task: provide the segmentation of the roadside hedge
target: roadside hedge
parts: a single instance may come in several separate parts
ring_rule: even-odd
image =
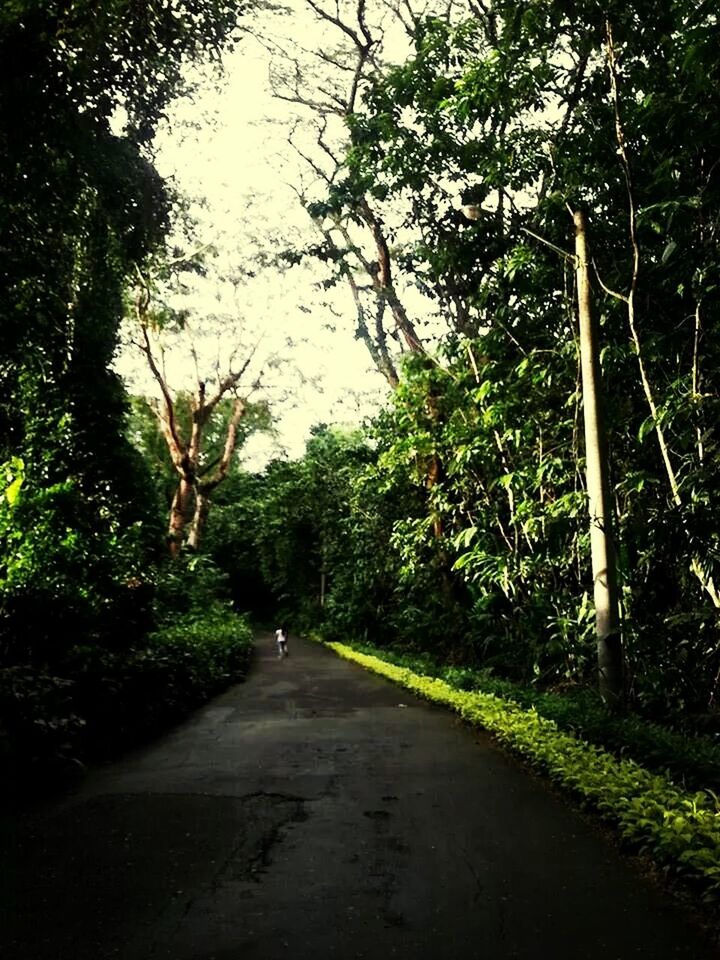
[[[526,709],[492,694],[460,690],[441,679],[424,676],[338,643],[327,643],[337,654],[395,682],[427,700],[449,706],[466,720],[489,731],[502,743],[525,758],[615,824],[624,838],[642,852],[646,852],[667,869],[700,883],[706,900],[720,899],[720,802],[712,791],[687,792],[679,788],[667,777],[652,773],[631,759],[619,759],[607,751],[560,730],[555,722],[539,715],[535,709]]]
[[[22,665],[0,670],[0,761],[16,794],[32,790],[37,779],[54,781],[82,768],[81,760],[113,754],[175,721],[231,683],[245,676],[252,650],[252,631],[247,621],[219,603],[210,606],[201,618],[194,611],[149,634],[143,647],[115,652],[98,645],[74,646],[53,675]]]
[[[661,725],[633,713],[610,715],[594,690],[576,688],[560,693],[541,689],[501,678],[481,668],[447,665],[423,653],[393,649],[381,650],[370,644],[353,642],[353,648],[421,674],[443,679],[456,689],[493,694],[527,709],[534,707],[539,715],[556,722],[560,729],[608,750],[622,759],[631,758],[646,768],[662,774],[688,790],[710,789],[720,794],[720,737],[687,733]]]
[[[76,680],[77,700],[87,724],[82,751],[91,755],[105,755],[145,737],[150,732],[179,719],[245,673],[251,653],[252,630],[245,620],[218,604],[201,617],[194,613],[188,614],[148,635],[145,646],[132,652],[110,655],[104,650],[83,649],[79,651],[78,669],[73,671]]]

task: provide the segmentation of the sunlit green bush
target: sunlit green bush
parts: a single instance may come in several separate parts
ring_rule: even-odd
[[[121,516],[113,516],[111,505],[102,497],[88,498],[74,479],[43,487],[19,482],[24,476],[16,466],[14,480],[6,465],[0,465],[0,663],[32,663],[55,668],[73,643],[98,641],[113,648],[132,647],[150,626],[151,560],[148,541],[154,539],[141,521],[126,524]],[[3,494],[1,481],[10,482]]]
[[[456,689],[488,693],[516,703],[525,708],[533,708],[542,716],[555,721],[560,729],[571,732],[622,757],[630,757],[649,769],[666,774],[672,779],[690,789],[710,788],[720,793],[720,741],[710,736],[695,735],[660,725],[635,714],[610,714],[602,703],[596,690],[586,687],[571,687],[561,693],[544,690],[496,677],[491,670],[449,665],[423,652],[378,648],[370,644],[354,644],[354,648],[420,673],[445,680]]]
[[[702,883],[708,897],[720,897],[720,803],[712,792],[702,790],[692,793],[682,790],[666,777],[650,772],[632,760],[616,758],[606,751],[560,730],[555,722],[492,694],[460,690],[441,679],[424,676],[338,643],[330,643],[330,647],[340,655],[398,683],[427,700],[450,706],[465,719],[482,727],[615,823],[624,838],[665,866],[684,876]]]

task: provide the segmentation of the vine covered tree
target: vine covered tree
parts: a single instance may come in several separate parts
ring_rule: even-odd
[[[144,148],[167,102],[184,89],[183,64],[190,59],[216,56],[235,28],[242,6],[232,0],[182,0],[173,4],[116,0],[101,5],[55,1],[40,4],[21,0],[0,11],[0,235],[3,248],[0,365],[0,459],[20,485],[18,495],[0,501],[0,631],[9,657],[46,656],[66,639],[105,630],[116,633],[127,594],[153,550],[156,535],[152,505],[136,457],[124,437],[125,396],[110,366],[115,351],[126,280],[161,240],[167,228],[171,198]],[[124,132],[116,132],[125,116]]]

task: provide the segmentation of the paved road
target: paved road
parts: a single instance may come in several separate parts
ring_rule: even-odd
[[[681,958],[700,960],[717,956],[669,903],[632,873],[600,836],[511,759],[442,710],[413,699],[406,692],[315,645],[293,640],[289,660],[277,661],[270,638],[263,635],[248,682],[226,692],[164,738],[89,775],[77,793],[21,820],[10,837],[14,863],[3,872],[0,954],[6,960],[330,960],[476,960],[543,960],[613,960]]]

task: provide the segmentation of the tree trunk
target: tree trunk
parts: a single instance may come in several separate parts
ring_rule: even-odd
[[[198,550],[199,544],[205,525],[209,511],[210,505],[210,498],[207,492],[201,486],[197,486],[195,492],[195,507],[190,532],[187,541],[187,547],[194,551]]]
[[[323,569],[320,574],[320,607],[323,608],[325,607],[326,590],[327,575],[325,570]]]
[[[150,295],[148,286],[143,279],[136,301],[136,312],[143,338],[140,347],[148,362],[152,374],[161,390],[163,401],[154,409],[174,466],[180,477],[171,506],[168,535],[170,555],[175,558],[180,552],[192,502],[194,497],[194,514],[186,546],[197,550],[209,509],[211,491],[226,478],[236,443],[238,425],[246,410],[246,401],[235,392],[252,359],[254,350],[246,358],[238,371],[231,370],[219,380],[216,391],[209,399],[206,395],[206,382],[198,374],[197,391],[190,400],[191,424],[190,436],[187,441],[180,433],[175,413],[176,402],[167,384],[164,371],[155,359],[150,333]],[[231,391],[236,393],[233,409],[228,425],[225,446],[213,478],[199,476],[205,429],[219,403]]]
[[[178,554],[182,545],[184,532],[188,516],[193,489],[193,485],[184,477],[180,477],[171,506],[168,534],[170,554],[174,557]]]
[[[576,267],[586,458],[586,478],[589,506],[592,568],[593,578],[600,694],[611,708],[621,705],[624,691],[623,656],[620,630],[616,561],[612,533],[612,512],[609,477],[606,428],[604,422],[597,328],[592,309],[589,279],[589,263],[585,218],[580,210],[573,214],[576,242]]]

